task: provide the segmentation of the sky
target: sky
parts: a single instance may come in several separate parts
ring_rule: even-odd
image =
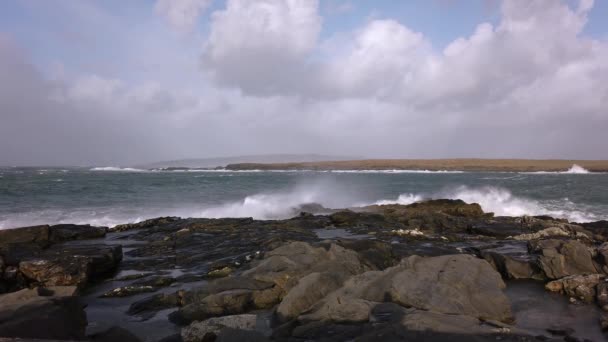
[[[608,2],[588,0],[433,0],[429,1],[349,0],[5,0],[0,3],[0,165],[131,165],[164,160],[281,153],[367,156],[371,158],[535,158],[608,159],[608,37]]]

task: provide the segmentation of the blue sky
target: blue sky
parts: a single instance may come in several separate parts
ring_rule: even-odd
[[[134,49],[146,47],[146,40],[156,40],[162,42],[167,50],[179,50],[182,54],[194,57],[199,53],[204,37],[208,32],[211,13],[225,7],[225,0],[212,0],[210,7],[199,17],[195,31],[184,37],[166,30],[167,24],[154,12],[154,0],[132,0],[128,1],[112,0],[101,1],[89,0],[56,0],[46,1],[24,0],[4,0],[0,6],[0,32],[7,33],[15,39],[19,45],[30,53],[32,60],[44,70],[51,73],[60,65],[78,72],[94,71],[106,73],[110,77],[120,76],[127,79],[145,77],[148,69],[156,67],[154,61],[147,65],[145,56],[135,57],[129,53]],[[320,39],[326,39],[338,33],[354,31],[370,20],[391,18],[398,21],[414,31],[421,32],[432,42],[434,49],[441,50],[456,38],[470,35],[479,23],[486,22],[496,25],[500,18],[500,2],[496,0],[478,0],[456,1],[447,0],[417,1],[363,0],[356,1],[320,0],[320,14],[324,17]],[[608,13],[608,2],[597,1],[589,15],[589,20],[583,34],[605,40],[608,30],[608,23],[603,19]],[[569,1],[571,6],[575,7],[575,1]]]

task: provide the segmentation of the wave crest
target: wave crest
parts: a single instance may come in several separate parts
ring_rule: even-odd
[[[112,172],[151,172],[148,170],[133,168],[126,168],[107,166],[109,167],[95,167],[90,169],[90,171],[94,171],[99,172],[99,171]]]

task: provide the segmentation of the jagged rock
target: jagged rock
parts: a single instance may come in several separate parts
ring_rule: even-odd
[[[0,336],[36,339],[73,339],[77,340],[84,339],[87,322],[84,306],[80,303],[78,297],[73,296],[76,287],[58,288],[45,289],[39,288],[22,290],[0,296]]]
[[[545,274],[549,279],[558,279],[572,275],[585,274],[595,274],[599,273],[594,264],[591,253],[588,247],[579,241],[573,240],[567,240],[550,239],[546,240],[535,240],[529,242],[529,248],[530,252],[539,254],[539,265]]]
[[[252,314],[244,314],[242,315],[236,315],[212,318],[199,322],[195,322],[182,329],[181,336],[184,342],[200,342],[212,340],[225,328],[230,328],[242,330],[255,330],[257,323],[257,316]]]
[[[19,271],[27,278],[35,282],[45,286],[66,286],[70,285],[83,286],[92,278],[97,278],[115,269],[122,258],[122,248],[120,245],[108,246],[101,246],[89,245],[91,246],[69,248],[60,246],[56,249],[46,250],[44,254],[32,259],[19,262]]]
[[[591,275],[577,275],[565,277],[558,280],[551,281],[545,285],[546,289],[552,292],[558,292],[588,303],[593,302],[596,297],[596,287],[600,282],[604,280],[604,276],[599,274],[593,274]]]
[[[94,239],[98,238],[102,238],[106,235],[107,227],[96,227],[88,225],[60,224],[62,225],[55,225],[50,227],[49,238],[52,243],[74,240]]]
[[[383,271],[372,271],[350,278],[343,287],[331,293],[313,307],[310,312],[297,318],[302,321],[322,321],[327,320],[337,322],[366,321],[375,303],[389,301],[405,306],[442,313],[466,315],[478,318],[509,322],[512,318],[509,301],[502,291],[506,287],[500,276],[487,262],[468,255],[449,255],[440,257],[423,258],[415,256],[404,259],[399,265]]]

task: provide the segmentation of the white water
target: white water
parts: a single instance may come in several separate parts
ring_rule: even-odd
[[[573,222],[587,222],[599,220],[594,214],[587,213],[580,209],[573,203],[566,198],[561,200],[543,203],[536,200],[515,196],[508,190],[503,188],[487,186],[483,187],[471,188],[464,186],[460,186],[455,188],[428,195],[420,194],[402,194],[395,200],[383,200],[373,203],[378,205],[391,204],[410,204],[425,199],[460,199],[468,203],[478,203],[485,212],[492,212],[497,216],[522,216],[547,215],[558,218],[565,218]]]
[[[107,167],[95,167],[90,169],[90,171],[103,172],[150,172],[150,170],[139,169],[135,168],[125,168],[109,166]]]
[[[530,174],[590,174],[592,173],[588,170],[578,165],[574,164],[573,164],[571,168],[565,171],[547,171],[527,172],[523,172],[521,173]]]

